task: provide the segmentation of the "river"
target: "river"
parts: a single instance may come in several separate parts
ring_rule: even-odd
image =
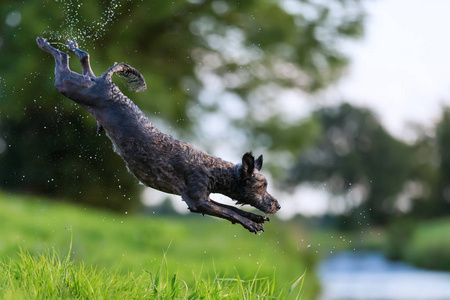
[[[419,269],[405,263],[388,261],[380,252],[364,252],[355,251],[351,252],[341,252],[329,257],[321,262],[318,266],[318,274],[322,287],[322,293],[319,300],[347,300],[354,299],[363,300],[367,299],[386,300],[413,300],[417,299],[424,300],[450,300],[450,273]]]

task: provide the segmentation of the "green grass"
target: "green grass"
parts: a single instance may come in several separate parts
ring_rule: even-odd
[[[10,261],[9,264],[0,263],[0,298],[5,299],[141,299],[254,299],[260,298],[281,299],[293,298],[300,299],[304,275],[280,290],[275,291],[273,278],[255,278],[247,281],[240,278],[238,273],[235,278],[213,278],[203,279],[200,274],[196,276],[194,283],[190,286],[183,280],[178,278],[177,274],[171,274],[167,267],[167,260],[163,260],[155,272],[141,272],[138,276],[133,273],[121,274],[103,269],[99,271],[95,268],[75,263],[70,260],[70,250],[62,260],[56,251],[52,250],[36,256],[20,250],[19,260]]]
[[[0,298],[13,299],[64,298],[68,297],[84,299],[150,298],[213,299],[224,297],[231,299],[277,298],[284,299],[290,297],[294,299],[301,295],[307,300],[317,293],[317,283],[313,271],[316,258],[301,241],[303,234],[300,230],[276,221],[267,224],[265,234],[252,235],[242,228],[224,221],[195,215],[191,218],[157,216],[134,216],[125,213],[119,214],[61,203],[50,202],[39,198],[0,194],[0,249],[1,253]],[[59,253],[68,253],[61,259]]]

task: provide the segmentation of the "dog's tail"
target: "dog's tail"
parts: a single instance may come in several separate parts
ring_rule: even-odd
[[[111,67],[107,71],[103,76],[106,80],[111,81],[112,75],[117,74],[126,80],[125,84],[126,84],[131,91],[138,92],[142,92],[146,90],[147,86],[144,78],[141,73],[134,68],[126,64],[122,63],[116,63]]]

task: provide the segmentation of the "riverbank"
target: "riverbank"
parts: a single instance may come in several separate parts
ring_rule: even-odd
[[[386,248],[388,257],[408,262],[416,266],[424,268],[437,270],[450,271],[450,218],[442,218],[424,222],[404,221],[392,225],[389,231],[388,239]]]
[[[334,253],[345,251],[353,251],[357,250],[382,252],[389,259],[395,261],[403,261],[415,266],[426,269],[446,271],[450,272],[450,217],[424,221],[409,219],[400,219],[386,227],[361,226],[349,231],[341,231],[337,230],[333,227],[322,227],[316,224],[306,222],[300,223],[296,226],[303,228],[306,235],[304,239],[307,243],[309,248],[322,256],[326,257]]]

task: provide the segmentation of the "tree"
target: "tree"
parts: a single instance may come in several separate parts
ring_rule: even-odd
[[[390,216],[399,210],[399,197],[404,192],[406,183],[422,181],[420,170],[428,168],[429,160],[417,157],[419,147],[408,144],[393,137],[386,131],[371,111],[367,109],[355,107],[348,104],[343,104],[337,107],[320,108],[315,114],[323,131],[321,139],[301,156],[291,170],[288,182],[292,185],[306,181],[326,183],[330,192],[341,195],[351,192],[359,193],[358,199],[352,198],[347,203],[347,213],[351,213],[353,208],[358,213],[365,211],[366,221],[372,224],[384,224],[389,220]]]
[[[185,1],[133,1],[31,0],[24,3],[8,0],[0,8],[1,14],[11,18],[0,29],[0,63],[2,88],[0,98],[0,143],[6,145],[0,153],[0,186],[11,190],[50,195],[122,210],[136,201],[122,201],[126,199],[135,199],[139,189],[131,175],[127,175],[123,163],[109,151],[110,143],[105,137],[96,136],[94,119],[56,92],[52,85],[53,59],[40,51],[35,44],[36,36],[45,34],[54,42],[63,42],[66,37],[77,39],[81,47],[90,52],[95,74],[105,71],[114,61],[124,61],[138,68],[147,80],[150,89],[144,94],[134,94],[130,97],[161,127],[182,139],[187,136],[201,138],[204,126],[218,123],[215,112],[220,111],[227,132],[246,137],[245,148],[255,147],[270,139],[269,145],[273,151],[287,151],[273,142],[278,139],[284,142],[292,135],[311,128],[311,123],[304,127],[295,123],[275,122],[283,117],[277,107],[280,93],[287,90],[314,92],[328,85],[339,77],[348,60],[338,47],[340,40],[361,36],[364,16],[362,5],[359,0],[333,0],[326,6],[319,1],[282,1],[270,0],[224,1],[193,0]],[[300,143],[290,143],[290,153],[303,146],[307,141]],[[71,65],[74,70],[80,70],[77,62],[72,60]],[[225,110],[226,103],[233,103],[233,108]]]
[[[431,207],[431,215],[438,216],[447,216],[450,212],[450,135],[450,110],[447,106],[443,111],[441,120],[436,128],[436,133],[435,142],[437,150],[439,164],[437,168],[437,180],[434,181],[435,187],[431,195],[432,199],[428,201],[428,207]]]

